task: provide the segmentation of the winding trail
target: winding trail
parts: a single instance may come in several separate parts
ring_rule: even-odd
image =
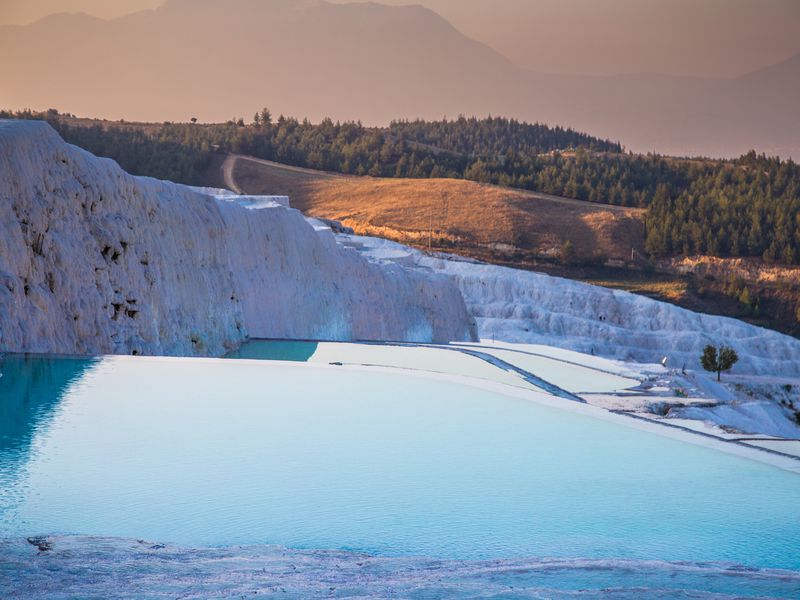
[[[238,186],[235,181],[233,173],[238,156],[233,154],[228,154],[225,159],[221,167],[224,183],[227,188],[233,192],[239,194],[245,194]]]

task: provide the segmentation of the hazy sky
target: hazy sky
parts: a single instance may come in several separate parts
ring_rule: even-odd
[[[741,74],[781,60],[800,51],[800,0],[378,0],[387,4],[420,3],[440,13],[464,33],[491,46],[521,66],[539,71],[596,74],[655,72],[672,74],[729,76]],[[0,0],[0,23],[24,24],[55,12],[81,11],[107,19],[140,9],[157,7],[164,0]]]
[[[0,24],[27,24],[50,14],[61,12],[85,12],[92,15],[104,18],[112,18],[142,9],[153,8],[163,3],[164,0],[0,0]]]

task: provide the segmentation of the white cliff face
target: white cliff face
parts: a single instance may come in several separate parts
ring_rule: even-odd
[[[249,337],[343,340],[451,341],[474,338],[462,296],[448,277],[370,262],[356,252],[338,245],[330,232],[314,230],[299,213],[269,199],[213,196],[185,186],[128,175],[113,162],[64,143],[48,125],[40,122],[0,121],[0,351],[96,354],[109,353],[220,355]]]
[[[631,293],[594,286],[547,275],[492,266],[425,259],[422,263],[453,275],[461,289],[470,311],[476,319],[481,337],[514,342],[555,345],[586,353],[598,354],[609,358],[655,363],[666,357],[670,368],[699,369],[699,357],[705,344],[726,345],[735,348],[741,358],[734,371],[747,374],[800,376],[800,341],[774,331],[756,327],[736,319],[698,313]]]
[[[443,257],[433,257],[389,241],[353,236],[340,236],[344,243],[349,243],[374,260],[395,262],[447,275],[459,286],[482,339],[531,344],[544,344],[621,360],[654,363],[667,356],[670,368],[699,369],[699,357],[705,344],[729,345],[737,350],[740,360],[734,369],[735,373],[792,377],[800,377],[800,340],[734,319],[698,313],[641,296],[532,272]]]

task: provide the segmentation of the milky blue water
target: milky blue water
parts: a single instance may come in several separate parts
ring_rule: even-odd
[[[238,359],[252,359],[297,362],[306,362],[316,351],[319,344],[315,342],[279,340],[255,340],[244,344],[236,350],[228,354],[225,358]]]
[[[352,550],[387,557],[419,556],[461,560],[545,558],[727,562],[749,567],[800,570],[800,476],[761,463],[593,417],[444,381],[287,363],[129,358],[93,360],[65,360],[6,356],[0,366],[0,537],[58,534],[96,535],[170,542],[188,547],[274,544],[296,549]]]

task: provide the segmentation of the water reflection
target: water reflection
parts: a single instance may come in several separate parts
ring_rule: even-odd
[[[27,459],[35,435],[47,427],[65,393],[99,359],[91,358],[56,358],[27,355],[0,355],[0,441],[0,476],[19,465]]]

